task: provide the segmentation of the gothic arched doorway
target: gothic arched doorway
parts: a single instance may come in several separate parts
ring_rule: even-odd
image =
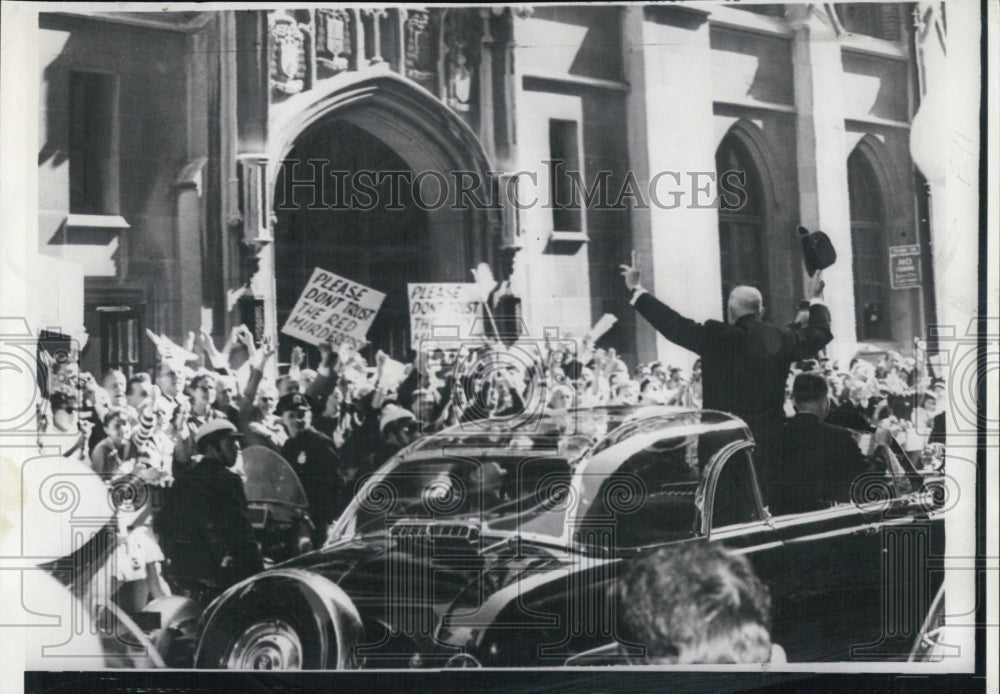
[[[284,174],[279,176],[277,199],[282,201],[276,211],[276,291],[278,324],[282,326],[316,266],[384,292],[386,296],[367,336],[372,345],[400,359],[405,358],[409,339],[406,283],[434,281],[432,249],[428,235],[428,213],[413,203],[409,185],[400,177],[395,185],[390,178],[383,178],[374,195],[364,190],[366,179],[360,172],[403,172],[411,169],[394,151],[368,132],[347,122],[335,122],[302,136],[286,160]],[[293,168],[297,179],[312,168],[308,161],[322,161],[328,175],[324,177],[329,189],[322,191],[325,205],[315,205],[314,192],[307,186],[281,190]],[[367,204],[366,195],[375,198],[370,210],[337,198],[342,195]],[[396,205],[389,199],[395,191],[401,204]]]
[[[470,270],[482,261],[494,263],[500,243],[498,211],[457,201],[457,172],[469,172],[483,181],[480,196],[490,189],[489,165],[480,143],[470,129],[432,95],[398,77],[389,75],[361,80],[319,97],[310,105],[299,109],[275,129],[276,147],[270,159],[277,164],[273,181],[274,226],[275,323],[282,326],[315,267],[320,267],[387,294],[368,334],[370,357],[379,348],[400,361],[410,356],[407,284],[417,282],[470,282]],[[282,336],[279,342],[279,359],[286,359],[295,342]],[[409,181],[422,181],[421,194],[414,195]],[[446,188],[443,200],[440,194],[442,182]],[[301,185],[305,179],[319,184]],[[319,354],[313,349],[312,364]]]

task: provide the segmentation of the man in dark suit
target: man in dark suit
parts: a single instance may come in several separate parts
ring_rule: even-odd
[[[798,513],[826,508],[833,502],[850,502],[852,484],[868,467],[853,435],[847,430],[823,422],[830,409],[828,385],[823,377],[814,373],[802,373],[797,376],[793,385],[793,400],[797,414],[785,422],[783,434],[783,459],[774,469],[770,510],[775,514]]]
[[[820,271],[810,278],[807,289],[810,296],[809,320],[805,326],[777,327],[763,322],[764,309],[760,292],[753,287],[736,286],[728,297],[728,323],[715,320],[698,323],[681,315],[658,300],[641,286],[637,254],[633,252],[631,265],[621,265],[626,286],[632,293],[631,304],[663,337],[701,356],[703,408],[731,412],[749,424],[757,445],[756,459],[758,470],[766,484],[769,460],[778,456],[784,412],[785,388],[791,363],[812,356],[832,340],[829,311],[821,300],[823,285]]]
[[[239,435],[235,427],[224,417],[204,423],[195,434],[196,444],[203,457],[189,469],[178,475],[173,485],[167,492],[163,506],[153,522],[168,562],[164,572],[178,588],[192,589],[205,584],[223,589],[263,569],[262,558],[248,514],[248,505],[241,478],[232,469],[240,455]]]

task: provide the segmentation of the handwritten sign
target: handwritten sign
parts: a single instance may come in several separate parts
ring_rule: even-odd
[[[421,342],[434,338],[434,328],[458,328],[458,338],[467,338],[471,335],[475,322],[480,316],[480,302],[483,290],[475,283],[410,283],[408,287],[408,292],[411,326],[411,346],[417,350]]]
[[[920,251],[920,245],[890,246],[890,276],[892,289],[907,289],[921,286]]]
[[[326,343],[337,345],[349,344],[353,349],[359,349],[366,343],[366,335],[385,297],[383,293],[325,270],[316,268],[282,329],[282,333],[315,345]]]

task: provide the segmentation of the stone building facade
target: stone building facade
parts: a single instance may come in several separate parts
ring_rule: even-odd
[[[480,261],[502,276],[504,258],[515,252],[511,282],[527,332],[538,337],[551,325],[580,336],[606,312],[620,319],[604,340],[633,362],[659,358],[688,368],[694,356],[667,343],[633,315],[617,269],[635,248],[644,259],[648,288],[693,319],[722,318],[724,291],[738,283],[760,286],[772,322],[791,321],[804,288],[796,226],[825,230],[840,256],[826,275],[837,357],[850,357],[860,346],[909,350],[935,312],[927,190],[910,157],[910,124],[918,106],[913,6],[904,4],[692,5],[462,7],[352,7],[200,12],[116,13],[51,12],[40,15],[39,255],[79,272],[83,288],[79,319],[91,337],[84,368],[148,367],[155,357],[146,328],[182,341],[185,332],[208,326],[220,341],[234,324],[249,320],[260,334],[277,334],[314,266],[329,269],[388,294],[369,336],[373,344],[403,358],[408,347],[407,282],[466,282]],[[337,172],[410,172],[403,204],[347,209],[324,196],[337,195]],[[446,185],[438,205],[416,205],[412,193],[434,200],[438,172],[450,183],[463,171],[494,204],[462,204],[460,185]],[[718,205],[721,176],[743,171],[744,205]],[[890,271],[901,256],[918,265],[917,274]],[[281,357],[293,343],[283,337]]]

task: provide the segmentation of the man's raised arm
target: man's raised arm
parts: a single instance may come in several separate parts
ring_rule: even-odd
[[[632,265],[620,265],[621,272],[627,288],[632,292],[631,303],[636,309],[659,333],[672,342],[700,355],[703,347],[705,326],[683,316],[658,300],[641,286],[637,252],[632,251]]]
[[[817,271],[810,279],[808,289],[810,296],[810,313],[807,325],[789,328],[786,336],[788,348],[793,359],[805,359],[815,354],[833,339],[831,328],[831,316],[829,310],[823,302],[822,296],[825,285],[822,279],[821,271]]]

